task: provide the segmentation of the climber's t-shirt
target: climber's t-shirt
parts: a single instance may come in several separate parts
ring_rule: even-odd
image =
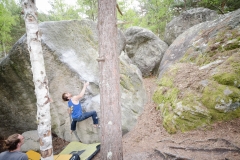
[[[71,98],[68,102],[68,107],[71,109],[72,113],[71,112],[72,119],[75,119],[81,116],[82,114],[82,109],[81,104],[79,101],[78,104],[73,104],[71,100]]]

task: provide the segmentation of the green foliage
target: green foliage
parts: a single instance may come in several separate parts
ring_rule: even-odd
[[[166,24],[170,21],[173,15],[173,9],[171,8],[174,2],[174,0],[142,0],[143,4],[143,8],[145,9],[145,13],[144,14],[143,19],[145,19],[147,26],[147,28],[151,30],[161,38],[165,37],[164,36],[164,32]]]
[[[118,26],[118,28],[125,29],[126,29],[133,26],[142,26],[140,27],[146,26],[145,23],[144,19],[140,19],[138,14],[137,11],[136,11],[132,9],[128,9],[128,10],[123,12],[123,16],[118,13],[118,20],[120,23]],[[124,23],[122,24],[121,24],[122,21]]]
[[[176,0],[172,6],[174,9],[174,11],[175,15],[179,15],[182,11],[185,11],[189,9],[196,8],[198,7],[198,2],[200,1],[186,0],[181,1],[183,0]]]
[[[70,6],[66,4],[64,0],[55,0],[51,2],[52,10],[49,11],[49,15],[48,19],[54,21],[66,20],[81,19],[78,13],[78,11],[74,6]],[[40,18],[41,21],[45,21],[46,20],[44,14],[42,14]]]
[[[236,10],[240,8],[240,1],[238,0],[228,0],[226,1],[227,11],[232,11]]]
[[[7,6],[9,10],[14,18],[16,23],[15,24],[11,29],[11,38],[12,36],[11,46],[16,42],[17,42],[20,37],[24,35],[26,31],[25,28],[25,23],[23,18],[21,14],[22,8],[20,5],[21,4],[16,3],[15,0],[8,0],[8,4]]]
[[[90,19],[94,21],[98,20],[97,19],[98,11],[98,1],[96,0],[77,0],[78,7],[79,7],[78,9],[81,14],[82,17]]]
[[[120,14],[118,10],[117,12],[118,26],[118,28],[122,29],[126,29],[133,26],[138,26],[147,28],[146,22],[142,15],[141,16],[141,11],[137,10],[130,5],[129,2],[130,1],[118,1],[119,8],[123,15]]]
[[[212,1],[208,0],[202,0],[200,1],[199,1],[198,5],[202,7],[208,8],[214,10],[216,10],[223,14],[229,11],[232,11],[237,9],[240,8],[240,1],[238,0],[210,0]]]
[[[11,30],[13,26],[16,22],[14,17],[12,16],[10,11],[5,7],[7,5],[2,1],[0,4],[0,37],[1,47],[0,52],[1,50],[5,55],[11,46],[11,41],[12,39],[11,34]],[[1,58],[4,55],[0,55]]]

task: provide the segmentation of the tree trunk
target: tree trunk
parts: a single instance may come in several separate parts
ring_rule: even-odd
[[[123,158],[122,151],[122,141],[121,118],[120,90],[119,58],[118,60],[117,46],[117,42],[116,9],[116,0],[98,0],[98,19],[99,41],[99,58],[98,58],[100,70],[100,84],[101,116],[101,160],[120,160]]]
[[[35,0],[22,0],[21,2],[23,10],[26,29],[27,37],[27,42],[29,54],[30,54],[31,68],[33,75],[33,80],[35,88],[35,93],[37,101],[37,111],[38,133],[40,145],[41,157],[42,160],[52,160],[53,158],[52,142],[51,127],[50,104],[49,92],[48,87],[48,81],[46,75],[44,61],[42,48],[41,43],[41,35],[38,28],[37,13],[37,9],[35,4]]]

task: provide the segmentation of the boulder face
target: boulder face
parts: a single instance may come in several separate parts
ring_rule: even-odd
[[[99,71],[98,63],[96,59],[98,58],[98,36],[97,25],[91,21],[84,20],[82,21],[73,21],[45,22],[40,24],[39,28],[42,34],[42,44],[45,63],[45,67],[49,83],[49,88],[50,96],[53,101],[51,104],[52,132],[56,133],[59,137],[63,138],[68,141],[77,140],[74,134],[70,135],[70,118],[67,112],[67,103],[62,101],[61,96],[64,92],[69,92],[73,94],[77,94],[82,90],[84,80],[91,82],[87,89],[84,97],[81,101],[82,105],[84,111],[96,110],[100,118]],[[37,129],[36,118],[36,101],[34,91],[34,87],[32,79],[31,67],[26,42],[26,34],[15,44],[8,57],[1,62],[0,82],[0,119],[2,123],[0,125],[0,134],[7,135],[14,132],[21,133],[27,131]],[[121,87],[121,91],[122,123],[123,133],[127,132],[133,128],[136,122],[138,115],[142,112],[146,98],[141,76],[140,71],[137,67],[130,63],[129,57],[124,56],[124,51],[120,57]],[[85,143],[99,142],[99,131],[92,127],[92,121],[90,117],[89,119],[77,123],[77,133],[80,139]],[[119,30],[119,52],[123,50],[125,43],[124,35]],[[131,96],[131,102],[129,99]]]
[[[34,94],[34,88],[32,80],[32,76],[29,57],[25,40],[23,36],[14,46],[10,54],[6,58],[1,61],[0,66],[0,91],[1,89],[0,96],[1,97],[0,104],[0,135],[8,135],[13,133],[17,131],[21,133],[27,130],[36,129],[36,113],[37,115],[36,108],[36,98]]]
[[[182,33],[186,30],[193,26],[206,21],[210,21],[216,19],[218,16],[217,12],[209,9],[203,8],[199,7],[201,8],[195,8],[190,10],[184,11],[184,12],[179,15],[181,16],[176,17],[167,24],[165,28],[165,32],[164,41],[169,45],[171,45],[174,40]]]
[[[216,20],[202,23],[192,27],[180,35],[172,44],[165,53],[159,68],[159,85],[154,95],[153,99],[157,104],[163,118],[163,125],[169,133],[175,133],[177,130],[186,131],[211,124],[213,122],[225,120],[229,120],[240,117],[240,49],[240,9],[236,11],[225,15]]]
[[[137,65],[140,70],[141,70],[143,77],[146,77],[157,73],[157,70],[164,53],[168,47],[166,43],[164,42],[152,32],[149,30],[139,27],[131,27],[126,30],[125,34],[126,38],[126,46],[125,48],[126,52],[131,60],[132,60],[133,64]]]

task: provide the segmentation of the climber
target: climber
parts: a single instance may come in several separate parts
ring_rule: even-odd
[[[93,122],[93,126],[96,128],[99,128],[98,119],[96,111],[84,112],[82,112],[82,108],[81,106],[80,99],[84,96],[85,92],[86,89],[89,84],[89,82],[85,82],[83,87],[81,91],[78,95],[74,95],[74,96],[70,93],[64,93],[62,94],[62,98],[64,101],[68,101],[68,113],[71,114],[72,119],[71,128],[71,133],[76,130],[76,123],[84,120],[90,117],[92,117]]]

